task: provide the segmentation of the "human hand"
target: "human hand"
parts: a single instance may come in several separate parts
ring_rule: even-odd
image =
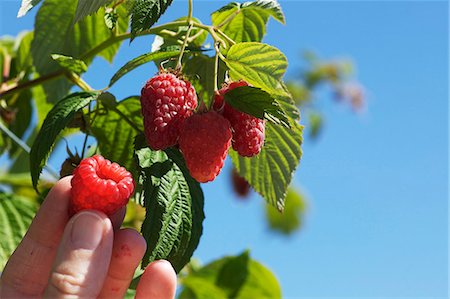
[[[58,181],[49,193],[19,246],[9,260],[0,279],[0,298],[123,298],[132,279],[134,272],[146,250],[146,242],[138,232],[132,229],[119,229],[125,213],[125,208],[109,218],[105,214],[95,211],[82,211],[69,219],[68,212],[70,193],[70,176]],[[176,285],[176,275],[169,262],[161,260],[154,262],[147,267],[136,290],[136,298],[174,298]]]

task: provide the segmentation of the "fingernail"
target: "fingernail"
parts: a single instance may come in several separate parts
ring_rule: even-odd
[[[103,237],[104,229],[104,220],[94,213],[90,212],[82,212],[75,216],[76,217],[72,225],[71,239],[72,243],[75,248],[87,249],[92,250],[98,247]]]

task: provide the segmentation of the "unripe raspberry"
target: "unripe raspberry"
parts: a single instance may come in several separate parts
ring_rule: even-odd
[[[184,80],[171,73],[160,73],[147,81],[141,92],[141,104],[144,121],[145,134],[147,142],[152,150],[162,150],[177,144],[180,128],[185,119],[189,117],[197,106],[197,96],[194,88],[189,81]]]
[[[99,155],[82,160],[74,172],[71,181],[72,188],[71,190],[70,213],[74,214],[82,210],[91,209],[101,211],[110,216],[127,204],[130,197],[133,193],[135,185],[132,176],[127,170],[116,163],[112,163]]]
[[[185,121],[180,133],[179,143],[180,149],[185,159],[187,167],[192,177],[202,183],[214,180],[222,168],[231,143],[232,136],[229,121],[214,111],[203,114],[197,114],[193,115]]]
[[[228,104],[224,102],[224,96],[228,91],[241,86],[248,86],[248,83],[244,81],[240,81],[236,82],[233,82],[219,90],[219,94],[215,94],[214,109],[218,110],[222,109],[222,115],[230,121],[233,134],[233,138],[232,143],[233,149],[237,151],[239,155],[246,157],[251,157],[257,155],[261,150],[264,143],[265,135],[265,121],[235,109]]]

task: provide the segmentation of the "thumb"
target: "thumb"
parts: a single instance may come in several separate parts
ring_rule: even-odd
[[[100,292],[106,276],[111,256],[113,240],[113,230],[111,222],[105,214],[92,211],[83,211],[74,216],[67,225],[54,262],[47,288],[44,294],[44,298],[63,298],[84,297],[93,298],[97,297]]]

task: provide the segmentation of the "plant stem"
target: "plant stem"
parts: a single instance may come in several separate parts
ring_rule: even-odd
[[[187,17],[188,29],[184,38],[184,41],[181,49],[180,54],[178,58],[177,64],[175,69],[177,70],[181,70],[181,68],[182,58],[186,47],[188,43],[190,33],[192,29],[193,25],[192,19],[193,7],[193,0],[188,0],[188,15]]]
[[[218,90],[218,76],[219,58],[219,52],[216,51],[215,57],[214,74],[214,92],[217,92]]]
[[[29,154],[31,150],[31,148],[17,136],[11,131],[1,122],[0,123],[0,131],[2,131],[15,143],[22,149],[27,153]],[[44,165],[44,167],[55,179],[59,179],[59,175],[54,169],[47,165]]]

